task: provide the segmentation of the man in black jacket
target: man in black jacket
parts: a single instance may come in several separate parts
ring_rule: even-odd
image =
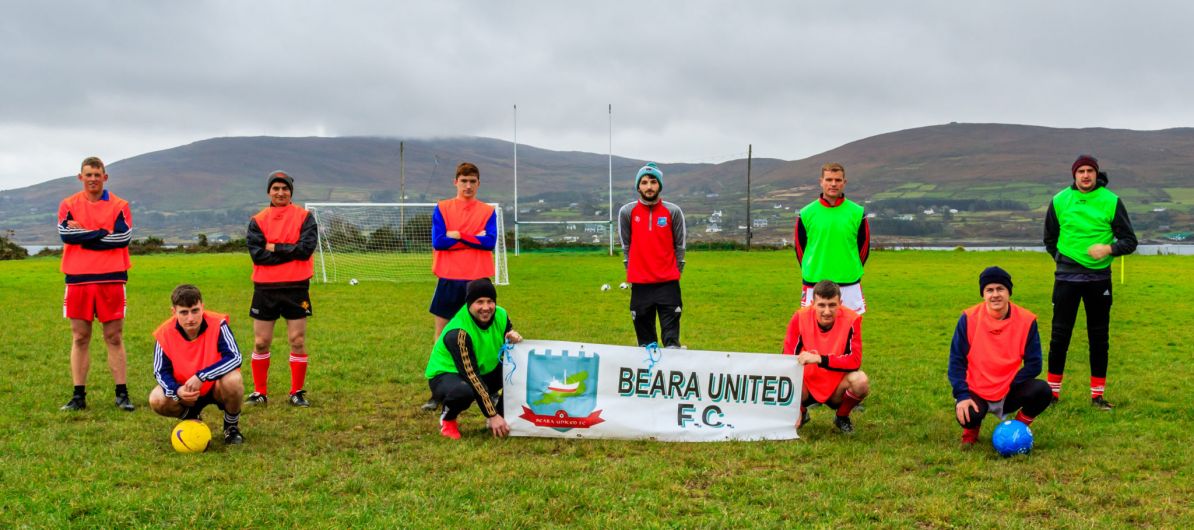
[[[1106,188],[1108,180],[1106,173],[1100,172],[1098,160],[1089,155],[1081,155],[1071,165],[1073,184],[1055,195],[1048,207],[1045,222],[1043,243],[1056,264],[1053,304],[1052,333],[1049,350],[1047,378],[1055,404],[1059,399],[1067,353],[1079,304],[1085,305],[1090,354],[1092,406],[1109,411],[1113,406],[1103,398],[1108,361],[1110,308],[1112,304],[1111,265],[1115,257],[1135,252],[1137,241],[1126,208],[1118,196]]]

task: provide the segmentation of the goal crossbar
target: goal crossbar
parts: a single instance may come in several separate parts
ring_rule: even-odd
[[[327,283],[362,281],[429,281],[437,279],[432,272],[431,219],[436,203],[380,203],[313,202],[304,204],[319,224],[319,255],[315,279]],[[497,236],[493,253],[495,274],[493,280],[497,285],[509,285],[503,212],[499,203],[487,203],[493,206],[496,214]]]

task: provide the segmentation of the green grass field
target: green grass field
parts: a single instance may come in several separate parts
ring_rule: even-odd
[[[0,302],[5,320],[0,337],[0,527],[245,527],[268,528],[424,527],[755,527],[830,526],[937,527],[1194,527],[1194,438],[1190,434],[1194,403],[1189,397],[1193,259],[1169,256],[1129,257],[1126,284],[1120,284],[1117,261],[1108,398],[1119,406],[1109,414],[1089,407],[1085,335],[1075,333],[1063,401],[1035,423],[1036,448],[1029,456],[1003,459],[989,449],[990,419],[983,430],[983,449],[961,453],[946,372],[949,341],[960,310],[978,302],[977,273],[995,263],[1014,274],[1014,300],[1037,313],[1048,342],[1052,264],[1042,253],[876,252],[867,266],[864,365],[874,388],[850,438],[835,433],[828,410],[817,408],[800,441],[702,444],[490,438],[476,409],[462,417],[463,441],[441,439],[434,416],[418,411],[428,391],[422,372],[431,340],[430,283],[313,286],[314,317],[309,327],[311,409],[293,410],[277,398],[268,409],[247,409],[241,420],[248,444],[228,449],[218,439],[204,455],[176,455],[167,438],[174,421],[149,412],[145,397],[153,386],[151,330],[169,314],[168,291],[183,280],[201,286],[210,309],[229,313],[245,358],[246,385],[251,345],[249,259],[240,255],[183,255],[134,257],[126,336],[136,413],[121,413],[111,406],[111,380],[99,340],[94,343],[87,412],[58,412],[70,393],[68,324],[61,317],[62,279],[52,258],[0,263]],[[798,297],[798,275],[790,252],[691,252],[683,284],[685,303],[682,339],[690,348],[775,353]],[[589,253],[510,256],[511,285],[499,290],[499,299],[524,337],[599,343],[633,344],[625,291],[599,292],[600,284],[621,282],[621,260]],[[289,375],[278,337],[271,382],[275,395],[287,387]],[[218,410],[204,414],[219,436]]]

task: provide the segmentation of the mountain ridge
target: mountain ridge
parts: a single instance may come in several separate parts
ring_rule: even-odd
[[[1069,163],[1080,153],[1094,153],[1111,176],[1111,188],[1133,197],[1129,208],[1149,212],[1153,203],[1183,216],[1194,200],[1194,177],[1194,127],[1149,131],[1103,128],[1067,129],[1028,125],[953,123],[888,132],[857,140],[801,160],[753,159],[751,199],[776,210],[758,213],[782,224],[815,195],[819,167],[831,160],[846,165],[849,196],[859,200],[925,199],[924,209],[982,198],[1018,199],[1030,209],[1041,208],[1049,196],[1069,183]],[[139,235],[162,235],[181,242],[200,232],[242,234],[246,218],[265,205],[265,174],[284,168],[296,178],[295,201],[392,202],[399,200],[399,142],[404,142],[407,202],[429,202],[453,195],[452,176],[456,163],[466,160],[478,164],[482,173],[481,198],[512,205],[515,146],[506,140],[467,136],[425,138],[248,136],[210,138],[109,163],[109,188],[132,203]],[[519,215],[523,221],[553,212],[565,216],[606,209],[609,199],[610,155],[580,151],[555,151],[522,144],[518,146]],[[663,163],[665,198],[682,205],[689,216],[706,224],[713,211],[723,211],[728,231],[700,232],[695,236],[738,238],[736,230],[745,223],[746,160],[739,159],[718,163]],[[80,189],[75,177],[64,177],[20,189],[0,191],[0,229],[13,230],[15,240],[26,243],[54,243],[53,216],[60,199]],[[613,156],[614,207],[634,199],[632,176],[645,160]],[[778,240],[784,232],[768,224],[755,234]]]

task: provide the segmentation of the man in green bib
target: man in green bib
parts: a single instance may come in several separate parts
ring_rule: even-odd
[[[499,355],[505,341],[516,343],[522,340],[521,335],[514,330],[505,309],[496,305],[496,290],[489,278],[481,278],[467,283],[465,304],[446,325],[434,346],[425,373],[434,398],[444,406],[441,418],[441,435],[453,439],[461,439],[457,417],[475,401],[486,418],[486,424],[495,437],[504,437],[509,434],[509,428],[503,417],[502,390],[502,372]]]
[[[861,286],[864,266],[869,256],[869,227],[863,207],[845,197],[846,176],[844,167],[837,163],[827,163],[822,168],[819,182],[822,192],[819,198],[801,209],[795,226],[794,245],[802,277],[801,307],[808,307],[813,302],[813,287],[822,280],[832,281],[840,287],[842,304],[860,315],[866,312],[866,305]]]
[[[1052,332],[1049,350],[1047,380],[1052,392],[1054,404],[1059,399],[1066,358],[1079,304],[1085,305],[1090,356],[1090,382],[1092,405],[1103,410],[1112,410],[1112,405],[1103,398],[1108,363],[1110,310],[1112,303],[1112,277],[1110,268],[1114,257],[1133,253],[1138,244],[1126,208],[1118,196],[1106,188],[1108,180],[1106,173],[1099,171],[1098,161],[1090,155],[1080,155],[1071,166],[1073,184],[1055,195],[1048,206],[1045,221],[1043,243],[1056,264],[1053,303]]]

